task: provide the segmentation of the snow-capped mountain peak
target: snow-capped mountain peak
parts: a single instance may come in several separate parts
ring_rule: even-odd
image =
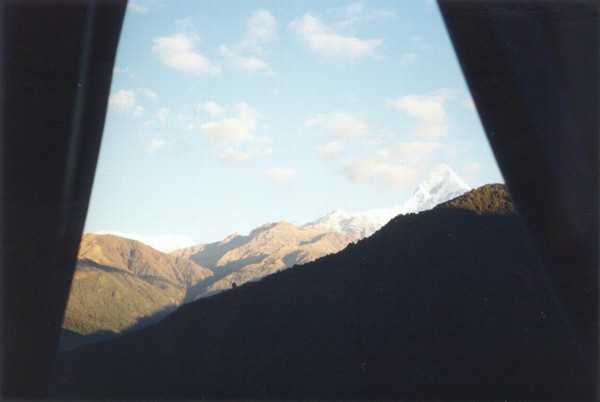
[[[368,237],[396,216],[402,214],[421,212],[432,208],[439,204],[457,197],[472,189],[445,164],[441,164],[432,171],[426,180],[416,188],[411,198],[403,204],[392,207],[360,212],[353,214],[348,214],[340,210],[333,211],[318,219],[303,226],[324,226],[331,229],[363,237]]]
[[[404,213],[415,213],[431,209],[440,203],[445,202],[457,197],[470,190],[470,186],[454,173],[447,165],[441,164],[431,172],[428,178],[417,187],[412,197],[403,205]]]

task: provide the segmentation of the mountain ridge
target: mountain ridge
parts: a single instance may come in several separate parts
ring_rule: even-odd
[[[183,256],[202,266],[206,266],[214,272],[214,276],[209,280],[202,283],[194,290],[195,298],[207,296],[219,291],[231,288],[233,284],[240,285],[246,282],[257,280],[265,276],[294,265],[308,262],[328,254],[334,253],[342,249],[349,243],[357,240],[358,237],[320,227],[299,227],[285,221],[263,224],[252,230],[247,236],[231,235],[219,242],[194,246],[188,249],[178,250],[170,254],[176,256]]]
[[[371,235],[397,215],[421,212],[432,208],[442,203],[457,197],[471,190],[470,186],[454,173],[450,167],[444,164],[440,164],[430,173],[426,180],[417,187],[411,197],[405,203],[389,208],[382,208],[350,214],[338,209],[330,212],[322,217],[308,223],[302,226],[322,226],[351,234],[357,235],[361,238],[367,237]]]
[[[65,336],[61,348],[71,348],[86,342],[86,338],[91,341],[102,338],[101,334],[118,335],[128,330],[152,323],[177,307],[184,301],[188,289],[214,274],[211,271],[188,260],[164,254],[138,241],[111,235],[83,234],[81,242],[78,258],[63,323],[64,334],[72,333],[80,336],[74,344],[68,343],[76,336]]]
[[[594,395],[554,302],[516,214],[509,208],[509,198],[504,187],[491,208],[464,208],[477,202],[451,202],[422,213],[397,216],[372,236],[347,247],[344,251],[267,277],[226,292],[185,305],[162,322],[122,338],[61,355],[53,386],[53,396],[66,397],[253,399],[444,399],[513,400],[590,399]]]

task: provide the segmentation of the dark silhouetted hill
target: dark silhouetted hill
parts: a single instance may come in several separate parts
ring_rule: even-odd
[[[61,356],[53,385],[54,396],[68,398],[227,399],[367,399],[412,400],[416,399],[507,400],[593,399],[595,394],[581,366],[560,315],[543,280],[542,269],[537,263],[503,186],[485,186],[430,211],[395,218],[373,236],[348,247],[341,252],[181,307],[160,323],[112,341],[86,347]]]

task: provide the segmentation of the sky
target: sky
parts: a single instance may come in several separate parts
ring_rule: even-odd
[[[216,242],[235,232],[245,234],[264,223],[285,220],[299,225],[312,221],[337,208],[352,213],[402,204],[435,167],[444,162],[472,187],[503,180],[490,149],[438,9],[434,1],[201,1],[129,0],[116,59],[101,149],[84,232],[116,231],[144,236],[177,235],[196,243]]]

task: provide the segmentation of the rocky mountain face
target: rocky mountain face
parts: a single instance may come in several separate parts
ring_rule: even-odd
[[[212,271],[183,258],[174,257],[160,252],[142,243],[133,240],[111,235],[84,234],[82,238],[78,259],[63,324],[63,347],[68,348],[89,340],[96,340],[150,323],[174,309],[184,301],[188,290],[200,282],[213,275]]]
[[[184,305],[160,323],[113,340],[60,355],[52,386],[54,398],[185,399],[286,399],[309,400],[340,399],[391,400],[556,400],[593,399],[596,391],[581,361],[540,267],[503,186],[497,185],[471,191],[458,199],[425,212],[395,217],[375,234],[339,252],[228,291]]]
[[[357,236],[335,231],[324,227],[299,227],[283,221],[264,225],[253,230],[248,236],[232,235],[220,242],[196,246],[173,252],[172,255],[183,258],[187,258],[199,265],[209,268],[214,272],[214,276],[198,284],[189,295],[188,300],[207,296],[215,293],[247,282],[256,280],[283,269],[313,261],[323,256],[338,252],[344,248],[351,242],[358,240]]]
[[[320,226],[358,236],[362,238],[370,236],[397,215],[420,212],[431,209],[437,205],[457,197],[472,189],[453,172],[450,167],[442,164],[432,171],[427,179],[416,188],[411,198],[404,203],[391,208],[385,208],[351,214],[338,210],[332,212],[314,221],[308,223],[303,226]]]

